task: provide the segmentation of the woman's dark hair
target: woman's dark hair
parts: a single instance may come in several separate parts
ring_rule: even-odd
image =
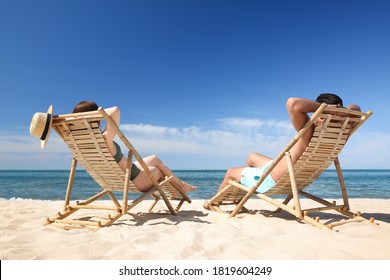
[[[84,112],[94,111],[98,109],[99,108],[97,104],[95,102],[91,101],[81,101],[83,102],[79,102],[73,110],[73,113],[77,113]]]
[[[316,102],[329,104],[332,105],[336,105],[341,104],[339,105],[343,106],[343,102],[341,98],[335,94],[329,93],[322,93],[316,98]]]

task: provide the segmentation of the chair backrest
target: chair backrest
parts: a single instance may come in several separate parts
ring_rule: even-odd
[[[338,157],[350,136],[359,128],[372,113],[369,111],[365,113],[350,110],[343,108],[336,108],[328,105],[318,116],[321,120],[314,130],[313,135],[308,146],[302,155],[293,166],[295,173],[296,183],[299,190],[303,189],[309,185],[323,173]],[[291,190],[289,173],[287,171],[272,189],[268,190],[267,194],[290,194]]]
[[[97,111],[90,111],[92,112],[70,114],[55,116],[53,120],[52,128],[56,131],[68,146],[74,157],[78,162],[103,189],[114,191],[123,191],[125,180],[125,173],[115,160],[109,151],[106,143],[99,126],[100,122],[106,120],[104,115]],[[129,191],[136,192],[140,192],[133,184],[130,184]]]

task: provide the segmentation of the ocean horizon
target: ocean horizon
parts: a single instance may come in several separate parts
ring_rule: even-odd
[[[0,170],[0,199],[15,200],[21,199],[44,200],[64,200],[69,174],[69,170]],[[343,171],[344,178],[348,193],[349,198],[373,198],[390,199],[390,170],[386,169],[347,169]],[[196,191],[189,193],[190,199],[208,199],[215,195],[222,180],[225,174],[226,170],[174,170],[175,175],[187,182],[198,187]],[[324,198],[331,198],[336,199],[341,198],[341,194],[336,170],[332,169],[328,169],[310,186],[306,188],[307,191]],[[89,175],[86,171],[81,169],[76,171],[72,195],[72,199],[85,199],[102,189]]]

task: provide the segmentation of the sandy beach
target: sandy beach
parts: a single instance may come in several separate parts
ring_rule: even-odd
[[[329,231],[316,228],[310,225],[296,221],[291,215],[285,213],[270,217],[269,212],[274,209],[261,200],[253,199],[247,203],[248,209],[263,209],[252,213],[241,214],[233,218],[203,209],[204,200],[197,200],[183,206],[181,211],[176,217],[163,213],[140,213],[147,208],[148,203],[141,204],[129,215],[125,215],[112,226],[95,232],[79,229],[68,231],[51,226],[43,226],[46,217],[52,216],[62,208],[63,201],[0,200],[1,218],[0,251],[2,260],[127,260],[253,260],[257,259],[284,260],[390,260],[390,201],[382,199],[350,199],[351,211],[360,210],[365,218],[375,217],[375,226],[367,222],[346,224]],[[341,217],[336,214],[323,214],[326,219],[337,219]],[[164,209],[163,204],[159,203],[157,209]]]

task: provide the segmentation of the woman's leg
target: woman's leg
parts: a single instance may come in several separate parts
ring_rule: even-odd
[[[144,162],[150,167],[148,168],[154,167],[158,169],[161,173],[163,176],[159,178],[160,180],[160,178],[168,176],[168,177],[173,176],[173,183],[178,187],[184,192],[189,192],[193,191],[197,188],[183,181],[176,177],[172,171],[155,155],[154,155],[143,158]],[[140,162],[135,162],[135,163],[142,171],[142,166],[138,163]]]
[[[132,180],[133,182],[140,191],[146,191],[153,187],[153,183],[147,174],[144,170],[141,170],[141,171],[138,176],[134,179]],[[151,166],[149,168],[151,172],[156,179],[157,181],[165,176],[163,176],[163,175],[158,168]]]

